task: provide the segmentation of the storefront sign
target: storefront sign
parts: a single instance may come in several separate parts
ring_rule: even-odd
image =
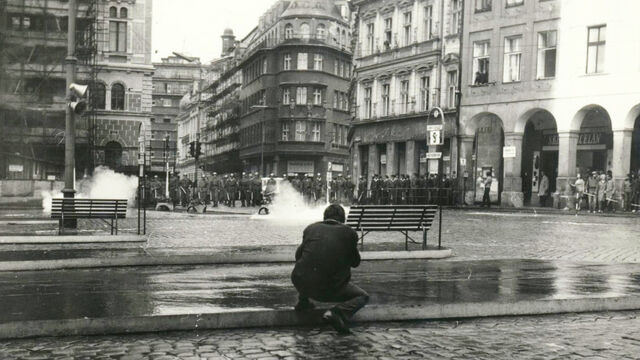
[[[515,146],[504,146],[503,149],[503,158],[515,158],[516,156],[517,151]]]
[[[314,173],[314,165],[313,161],[288,161],[287,164],[288,173]],[[332,167],[334,170],[337,165],[338,164],[334,164],[333,163]]]
[[[332,166],[332,171],[339,172],[343,172],[344,167],[343,164],[335,164],[335,162]]]
[[[442,157],[442,153],[440,152],[430,152],[426,154],[427,159],[440,159]]]
[[[466,166],[466,158],[460,158],[460,165],[462,166]]]
[[[23,172],[24,168],[23,165],[14,165],[10,164],[9,167],[9,172]]]
[[[597,145],[606,144],[610,143],[610,139],[612,138],[612,134],[603,132],[586,132],[578,134],[578,145]],[[551,134],[547,135],[544,135],[544,146],[559,146],[559,138],[558,134]]]
[[[451,160],[450,156],[444,156],[443,159],[443,161],[447,162]]]
[[[56,176],[54,175],[47,175],[47,180],[51,181],[55,181],[56,180]]]

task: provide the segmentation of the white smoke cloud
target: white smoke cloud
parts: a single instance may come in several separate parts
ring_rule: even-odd
[[[323,211],[327,205],[325,201],[309,204],[306,203],[302,194],[295,190],[289,182],[285,181],[279,181],[277,193],[274,197],[272,204],[268,205],[269,211],[269,215],[253,215],[251,219],[263,219],[271,221],[289,224],[307,224],[323,220]]]
[[[100,166],[95,169],[93,176],[79,180],[76,184],[76,198],[107,199],[127,199],[129,208],[134,206],[138,187],[138,178],[135,176],[129,176],[122,174],[116,172],[106,167]],[[54,192],[42,191],[44,213],[51,213],[51,198],[63,198],[62,192]]]

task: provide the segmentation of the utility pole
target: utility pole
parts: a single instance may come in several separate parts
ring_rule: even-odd
[[[74,109],[67,105],[66,107],[65,130],[65,166],[64,179],[65,185],[63,190],[64,198],[74,198],[75,192],[75,119]],[[69,103],[71,100],[71,93],[69,89],[75,80],[77,59],[75,56],[76,34],[77,0],[68,0],[68,30],[67,55],[65,59],[66,77],[66,90]],[[70,229],[77,229],[77,220],[73,219],[71,220],[65,220],[64,227]]]

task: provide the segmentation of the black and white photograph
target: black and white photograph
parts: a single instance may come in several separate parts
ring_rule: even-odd
[[[444,359],[640,359],[640,0],[0,0],[0,360]]]

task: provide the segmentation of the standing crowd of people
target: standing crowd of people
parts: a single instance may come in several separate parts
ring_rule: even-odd
[[[604,172],[592,171],[590,175],[585,178],[580,174],[577,175],[577,179],[571,186],[574,192],[575,200],[575,207],[576,211],[581,211],[584,203],[590,213],[614,212],[618,209],[628,212],[636,212],[640,213],[640,171],[637,173],[629,173],[623,182],[622,189],[619,189],[614,180],[611,171]]]

